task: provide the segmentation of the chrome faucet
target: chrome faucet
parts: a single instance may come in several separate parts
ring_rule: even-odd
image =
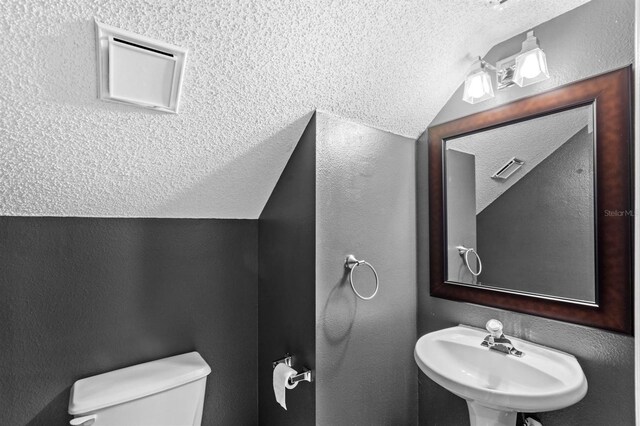
[[[492,319],[487,322],[485,327],[490,334],[485,337],[481,345],[487,347],[491,350],[495,350],[506,354],[521,357],[525,354],[515,348],[510,340],[505,337],[503,333],[503,324],[499,321],[495,319]]]

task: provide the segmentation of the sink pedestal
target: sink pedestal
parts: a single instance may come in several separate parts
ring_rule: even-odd
[[[470,419],[470,426],[516,426],[517,412],[513,411],[507,412],[486,407],[472,401],[467,401]]]

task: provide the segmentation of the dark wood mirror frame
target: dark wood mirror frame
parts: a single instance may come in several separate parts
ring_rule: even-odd
[[[560,87],[553,90],[429,128],[429,198],[430,256],[430,290],[432,296],[459,301],[475,303],[629,334],[633,334],[632,245],[632,185],[631,66]],[[594,104],[596,129],[596,194],[597,294],[598,306],[590,306],[474,287],[450,284],[445,281],[445,239],[443,171],[443,142],[450,138],[489,129],[590,103]],[[620,216],[606,215],[605,211],[626,212]]]

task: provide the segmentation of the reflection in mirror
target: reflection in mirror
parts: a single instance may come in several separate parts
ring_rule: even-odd
[[[593,103],[535,118],[444,140],[446,243],[446,281],[450,284],[488,287],[498,290],[597,305],[595,219],[595,140]]]

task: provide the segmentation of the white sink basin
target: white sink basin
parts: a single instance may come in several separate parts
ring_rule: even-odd
[[[515,426],[517,412],[539,412],[557,410],[571,405],[581,400],[587,392],[587,380],[575,357],[565,353],[521,340],[509,337],[514,347],[525,354],[520,358],[483,347],[481,343],[488,331],[464,326],[456,326],[424,335],[416,343],[414,355],[419,368],[433,381],[467,401],[472,426],[497,425]]]

